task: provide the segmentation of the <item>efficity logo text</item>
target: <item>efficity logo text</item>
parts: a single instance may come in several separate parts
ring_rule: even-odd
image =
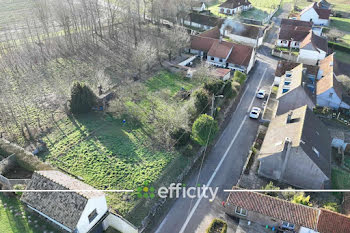
[[[161,198],[181,198],[179,197],[186,198],[201,198],[199,197],[207,198],[211,203],[215,198],[218,191],[218,187],[215,188],[204,185],[197,184],[196,188],[194,186],[188,187],[184,184],[180,183],[170,183],[169,187],[161,186],[157,191],[154,187],[150,186],[148,182],[145,182],[143,186],[138,188],[136,191],[138,198],[155,198],[157,194],[157,196]]]

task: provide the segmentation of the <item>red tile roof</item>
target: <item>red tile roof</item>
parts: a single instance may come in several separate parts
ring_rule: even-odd
[[[319,16],[320,19],[329,19],[331,11],[332,10],[319,8],[316,2],[315,2],[313,3],[303,10],[300,14],[301,15],[303,14],[312,8],[314,9]]]
[[[247,190],[243,192],[230,192],[227,201],[227,203],[234,206],[238,206],[247,210],[262,214],[262,215],[272,217],[280,220],[285,221],[317,231],[321,233],[350,233],[350,218],[344,215],[324,209],[319,209],[299,204],[295,204],[284,200],[259,193]],[[237,187],[233,187],[232,190],[243,190]]]
[[[215,27],[202,33],[198,34],[198,36],[211,38],[215,39],[219,39],[220,37],[220,31],[219,27]]]
[[[215,41],[215,39],[210,38],[206,37],[196,36],[191,36],[191,38],[190,45],[191,49],[203,51],[208,52],[212,46]]]
[[[228,42],[224,41],[216,40],[211,47],[208,53],[208,56],[212,56],[225,59],[229,56],[234,45],[233,43]]]
[[[281,220],[285,221],[312,229],[316,229],[317,223],[317,219],[319,211],[317,209],[298,204],[291,203],[291,202],[255,192],[251,192],[247,190],[246,192],[230,192],[227,202],[235,206],[238,206],[247,210],[259,213],[263,215],[275,218]],[[240,189],[235,187],[232,189]]]
[[[311,31],[300,44],[300,49],[304,48],[304,47],[310,43],[311,43],[313,47],[317,50],[321,50],[326,52],[327,54],[328,48],[328,43],[326,38],[322,37],[316,35]]]
[[[245,66],[249,66],[248,65],[251,59],[251,56],[253,56],[253,49],[252,47],[240,44],[235,44],[231,53],[227,60],[227,62],[234,64]]]
[[[321,211],[318,222],[317,226],[317,230],[322,233],[349,233],[350,231],[350,218],[344,215],[327,210],[323,209],[321,209]]]
[[[229,73],[230,73],[231,70],[230,69],[218,68],[214,70],[215,74],[216,75],[221,78],[222,78]]]

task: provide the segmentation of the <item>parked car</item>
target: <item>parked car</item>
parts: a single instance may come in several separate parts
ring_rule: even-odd
[[[261,109],[257,107],[253,107],[249,115],[250,118],[254,119],[258,119],[260,115],[261,111]]]
[[[257,93],[256,97],[260,99],[264,99],[266,94],[266,91],[261,89],[257,92]]]

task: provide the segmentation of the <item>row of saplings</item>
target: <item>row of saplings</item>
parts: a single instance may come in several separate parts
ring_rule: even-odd
[[[192,117],[191,122],[195,121],[192,126],[192,132],[187,132],[186,130],[182,129],[177,130],[172,136],[176,141],[176,146],[181,147],[186,146],[183,151],[185,155],[192,155],[194,150],[193,149],[192,140],[201,146],[209,145],[214,139],[219,129],[217,120],[215,119],[220,109],[218,106],[213,112],[213,116],[207,114],[211,109],[211,104],[213,96],[223,95],[226,100],[236,97],[238,95],[241,85],[245,82],[246,78],[246,74],[236,71],[233,79],[225,81],[218,79],[214,79],[209,81],[201,88],[197,90],[192,94],[195,99],[195,106],[196,112]]]

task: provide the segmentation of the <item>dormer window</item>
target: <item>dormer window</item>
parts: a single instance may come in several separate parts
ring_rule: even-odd
[[[315,147],[312,147],[312,149],[315,153],[317,156],[318,158],[320,154],[319,152]]]

